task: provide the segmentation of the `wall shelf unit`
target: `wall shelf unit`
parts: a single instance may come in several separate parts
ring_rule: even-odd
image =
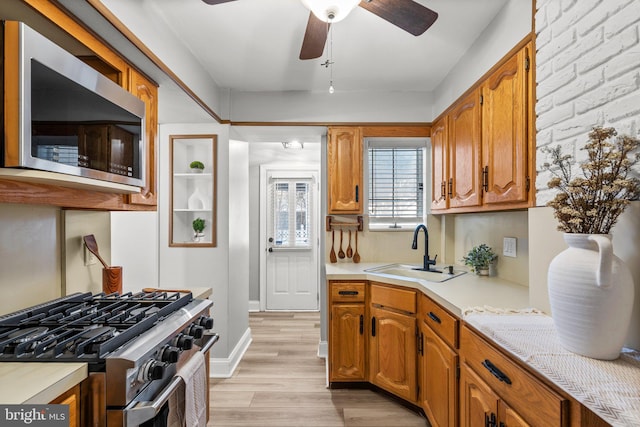
[[[217,135],[170,135],[170,181],[171,185],[170,198],[169,247],[216,247],[216,171]],[[193,226],[193,221],[199,218],[204,220],[205,227],[201,235],[196,235]],[[204,169],[191,169],[190,164],[194,161],[198,161],[204,164]]]

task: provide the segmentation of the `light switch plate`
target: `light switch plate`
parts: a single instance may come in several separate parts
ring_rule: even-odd
[[[510,237],[504,237],[503,240],[503,255],[507,257],[516,257],[516,248],[517,242],[516,238]]]

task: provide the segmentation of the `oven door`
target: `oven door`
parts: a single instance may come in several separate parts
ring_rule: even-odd
[[[107,410],[107,423],[108,427],[134,427],[138,426],[153,427],[166,426],[170,413],[169,403],[174,394],[185,389],[181,387],[183,380],[180,376],[174,375],[168,382],[166,386],[152,396],[145,396],[143,393],[121,410]],[[202,346],[198,351],[205,355],[205,360],[207,360],[208,353],[211,348],[220,337],[216,334],[206,334],[202,339]]]

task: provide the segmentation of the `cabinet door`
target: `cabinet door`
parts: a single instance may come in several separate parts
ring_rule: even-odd
[[[420,326],[422,345],[422,369],[420,378],[421,404],[430,422],[433,427],[453,427],[457,425],[457,392],[456,371],[458,360],[457,354],[425,323],[421,322]]]
[[[499,422],[498,427],[531,427],[531,424],[527,423],[515,410],[507,405],[504,401],[500,401],[499,404],[498,416]]]
[[[370,354],[369,362],[370,368],[370,382],[411,402],[416,402],[417,398],[416,345],[416,321],[414,317],[389,311],[373,306],[371,310],[371,337],[369,342]]]
[[[69,427],[78,427],[80,424],[80,398],[79,400],[80,392],[80,387],[81,386],[77,385],[67,391],[56,398],[49,403],[56,404],[63,404],[69,406]]]
[[[479,206],[481,202],[481,173],[480,169],[481,153],[481,112],[479,102],[479,91],[477,89],[457,105],[449,115],[448,161],[449,173],[449,179],[447,191],[450,198],[449,207],[462,207]]]
[[[447,188],[448,173],[447,162],[447,145],[448,117],[446,116],[432,125],[431,132],[432,162],[432,192],[431,209],[434,210],[446,209],[448,207]]]
[[[129,204],[157,205],[156,176],[156,142],[158,121],[157,100],[157,87],[151,82],[135,71],[130,71],[130,91],[145,103],[145,123],[146,151],[147,155],[145,168],[146,186],[142,189],[140,194],[129,195]]]
[[[482,113],[483,177],[485,191],[484,204],[525,202],[528,198],[527,178],[528,120],[528,70],[526,64],[529,59],[529,45],[518,52],[492,74],[483,84],[481,89],[483,98]]]
[[[330,127],[328,133],[327,179],[328,183],[328,214],[361,214],[363,210],[362,199],[362,138],[360,128],[354,127]]]
[[[496,420],[497,416],[497,407],[499,398],[482,379],[475,374],[464,362],[461,366],[460,387],[460,411],[461,421],[460,425],[463,427],[486,427],[492,420]]]
[[[365,359],[364,322],[365,308],[364,304],[335,304],[331,306],[330,331],[331,336],[329,345],[330,357],[330,381],[365,381]]]

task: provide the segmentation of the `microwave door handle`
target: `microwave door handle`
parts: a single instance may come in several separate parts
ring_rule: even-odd
[[[136,402],[133,407],[125,409],[127,425],[134,426],[141,424],[152,419],[157,415],[173,393],[177,390],[176,389],[183,381],[181,377],[175,376],[172,380],[152,402]]]

